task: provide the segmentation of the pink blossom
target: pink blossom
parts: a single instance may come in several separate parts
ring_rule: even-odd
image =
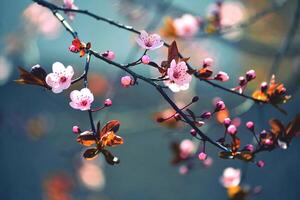
[[[68,9],[78,10],[77,9],[79,8],[74,4],[74,0],[64,0],[64,7]],[[68,16],[70,20],[74,20],[75,16],[75,13],[73,12],[66,12],[66,13]]]
[[[256,163],[257,165],[257,166],[261,168],[265,166],[265,162],[261,160],[260,160]]]
[[[256,73],[253,69],[246,72],[246,77],[247,81],[250,81],[256,78]]]
[[[112,100],[111,99],[107,99],[104,101],[104,105],[108,107],[112,105]]]
[[[149,56],[148,55],[144,55],[141,60],[143,64],[146,64],[150,63],[151,60]]]
[[[207,154],[203,152],[200,152],[198,156],[199,160],[203,161],[207,158]]]
[[[195,145],[191,140],[187,139],[183,140],[180,144],[179,149],[180,147],[180,155],[182,158],[186,158],[191,155],[194,151],[195,149]]]
[[[188,69],[186,63],[182,61],[178,63],[173,59],[171,62],[170,67],[171,68],[168,68],[167,74],[169,78],[169,81],[165,81],[165,84],[174,92],[178,92],[181,90],[187,90],[189,87],[189,83],[191,82],[192,78],[193,77],[189,74],[187,72]]]
[[[225,109],[226,107],[225,103],[221,100],[220,100],[216,102],[215,109],[216,112],[220,111]]]
[[[209,58],[205,58],[203,61],[203,66],[207,67],[212,66],[212,65],[214,61],[213,59],[208,57]]]
[[[224,124],[227,128],[231,123],[231,119],[229,118],[225,118],[223,124],[224,122]]]
[[[219,71],[217,75],[215,75],[214,79],[217,80],[224,82],[228,81],[229,79],[229,77],[227,73],[220,71],[220,73]]]
[[[227,129],[227,132],[232,135],[235,135],[237,133],[237,129],[235,125],[229,125]]]
[[[51,37],[52,38],[57,36],[59,32],[61,26],[59,22],[50,10],[46,8],[41,6],[36,3],[32,3],[34,4],[30,4],[25,10],[24,9],[23,16],[27,23],[28,21],[29,27],[30,31],[35,30],[47,37]]]
[[[193,16],[189,14],[186,14],[181,17],[174,20],[173,23],[173,27],[174,25],[176,35],[182,37],[191,37],[195,35],[198,32],[199,28],[199,22],[196,17]]]
[[[254,146],[252,144],[248,144],[243,148],[246,150],[252,152],[254,151]]]
[[[71,80],[74,74],[74,71],[72,66],[67,66],[65,69],[65,67],[62,63],[58,62],[54,62],[56,63],[53,63],[52,68],[53,73],[48,74],[45,79],[47,84],[51,87],[53,92],[55,93],[59,93],[66,89],[70,87],[71,83]]]
[[[113,51],[107,50],[106,52],[102,53],[102,57],[103,56],[110,60],[114,60],[115,58],[115,53]]]
[[[82,111],[89,110],[91,106],[91,104],[94,100],[94,97],[90,90],[88,88],[84,88],[80,90],[81,91],[75,90],[70,93],[71,102],[69,103],[72,108],[82,110]]]
[[[143,30],[139,36],[136,41],[137,41],[138,45],[143,48],[149,50],[154,50],[159,48],[163,46],[164,42],[162,41],[160,36],[157,34],[149,34],[145,31]]]
[[[248,129],[253,131],[254,129],[254,123],[252,121],[248,121],[246,124],[246,126]]]
[[[81,132],[79,126],[73,126],[72,130],[73,132],[73,133],[77,134]]]
[[[124,87],[129,87],[131,85],[132,81],[131,77],[129,76],[125,76],[121,78],[121,85]]]
[[[229,167],[223,171],[223,174],[221,178],[220,176],[220,181],[222,185],[226,188],[238,186],[241,180],[241,173],[240,169],[236,169]]]

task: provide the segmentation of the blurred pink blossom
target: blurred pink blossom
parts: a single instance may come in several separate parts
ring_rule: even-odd
[[[175,29],[176,35],[182,37],[191,37],[195,35],[198,32],[199,28],[199,22],[196,17],[193,16],[189,14],[186,14],[181,17],[176,19],[173,21],[173,25]]]
[[[79,8],[74,4],[74,0],[64,0],[64,6],[65,8],[70,9],[76,10]],[[74,20],[75,16],[75,13],[73,12],[66,12],[66,13],[70,20]]]
[[[236,169],[229,167],[223,171],[223,175],[220,177],[220,181],[222,185],[226,188],[238,186],[240,184],[241,178],[241,173],[240,169]]]
[[[41,6],[36,3],[32,3],[34,4],[30,4],[25,10],[24,9],[23,16],[27,23],[28,23],[33,26],[36,30],[42,34],[47,37],[54,37],[58,35],[61,26],[59,22],[55,17],[52,12],[48,9]]]

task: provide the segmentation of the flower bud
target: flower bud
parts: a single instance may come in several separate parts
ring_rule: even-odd
[[[258,167],[262,168],[263,166],[264,168],[265,162],[261,160],[256,163]]]
[[[225,82],[229,80],[229,77],[227,73],[220,71],[220,73],[219,71],[217,75],[215,75],[214,79],[220,81]]]
[[[223,122],[223,124],[226,126],[224,127],[228,127],[231,123],[231,119],[229,118],[225,118]]]
[[[244,78],[246,77],[240,76],[239,79],[239,85],[241,86],[245,86],[247,83],[246,79]]]
[[[129,76],[123,76],[121,79],[121,85],[124,87],[129,87],[131,85],[132,81],[131,77]]]
[[[101,55],[109,60],[114,60],[115,58],[115,53],[113,51],[107,50],[107,51],[101,54]]]
[[[196,136],[197,135],[197,131],[194,129],[192,129],[191,128],[190,133],[192,136]]]
[[[227,132],[232,135],[235,135],[237,133],[237,129],[235,125],[229,125],[227,129]]]
[[[200,117],[203,119],[209,119],[211,116],[212,115],[211,112],[206,112],[202,113]]]
[[[212,66],[212,65],[214,61],[213,59],[208,57],[209,58],[205,58],[203,61],[203,67],[207,67]]]
[[[262,82],[260,86],[260,88],[262,92],[266,92],[266,91],[268,87],[268,86],[267,82]]]
[[[178,122],[181,118],[181,117],[179,113],[176,113],[174,116],[174,117]]]
[[[207,158],[207,154],[203,152],[200,152],[198,156],[199,160],[203,161],[204,160]]]
[[[256,74],[254,70],[250,70],[246,72],[246,80],[249,81],[250,81],[256,78]]]
[[[112,105],[112,100],[108,98],[108,99],[105,100],[104,103],[105,106],[108,107]]]
[[[244,147],[244,151],[245,150],[252,152],[254,151],[254,146],[252,144],[248,144]]]
[[[73,126],[72,131],[74,132],[72,133],[79,134],[81,132],[79,126]]]
[[[249,130],[254,131],[254,123],[252,121],[248,121],[246,124],[246,126]]]
[[[224,102],[220,100],[220,101],[217,102],[215,108],[215,112],[217,112],[225,109],[226,107]]]
[[[148,55],[144,55],[144,57],[143,55],[141,60],[143,64],[149,64],[151,60],[149,56]]]

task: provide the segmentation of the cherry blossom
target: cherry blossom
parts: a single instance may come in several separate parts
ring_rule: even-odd
[[[64,7],[68,9],[78,10],[77,9],[79,8],[74,4],[74,0],[64,0]],[[73,12],[66,12],[66,13],[68,16],[70,20],[74,20],[75,16],[75,13]]]
[[[58,62],[54,62],[56,63],[53,63],[52,68],[53,73],[48,74],[45,79],[47,84],[51,87],[53,92],[55,93],[59,93],[66,89],[70,87],[71,83],[71,80],[74,74],[74,71],[72,66],[67,66],[65,69],[65,67],[62,63]]]
[[[132,80],[130,76],[123,76],[121,79],[121,83],[122,87],[126,87],[125,88],[130,86],[131,85],[133,80]]]
[[[42,34],[47,37],[54,38],[57,36],[60,30],[60,24],[55,17],[52,12],[51,13],[48,9],[41,6],[36,3],[32,3],[34,4],[31,4],[25,9],[23,13],[23,17],[30,26],[29,29],[31,31],[37,31],[37,32]]]
[[[88,88],[84,88],[80,90],[81,91],[75,90],[70,93],[71,102],[69,104],[72,108],[82,110],[82,111],[89,110],[91,106],[91,104],[94,100],[94,97],[90,90]]]
[[[164,42],[162,41],[160,36],[157,34],[149,34],[145,31],[143,30],[139,36],[136,41],[137,41],[138,45],[143,48],[149,50],[154,50],[159,48],[163,46]]]
[[[179,149],[180,147],[180,155],[182,158],[186,158],[192,154],[195,150],[196,147],[195,146],[194,142],[190,141],[192,140],[187,139],[183,140],[180,144]]]
[[[174,92],[178,92],[181,90],[187,90],[189,87],[189,83],[191,82],[192,78],[192,76],[188,73],[187,72],[188,69],[186,63],[183,61],[176,63],[174,59],[171,61],[170,68],[168,68],[167,73],[169,80],[170,81],[165,81],[165,84]]]
[[[240,169],[236,169],[229,167],[223,171],[223,174],[221,178],[220,179],[221,184],[226,188],[238,186],[241,180],[241,173]]]
[[[189,14],[185,14],[180,18],[175,19],[173,22],[173,27],[174,25],[176,35],[182,37],[189,37],[193,36],[198,32],[199,28],[199,23],[196,17],[193,16]]]

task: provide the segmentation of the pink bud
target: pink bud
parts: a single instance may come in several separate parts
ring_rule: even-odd
[[[104,105],[108,107],[112,105],[112,100],[111,99],[107,99],[104,101]]]
[[[235,125],[229,125],[227,129],[227,132],[232,135],[235,135],[237,133],[237,129]]]
[[[200,152],[198,156],[199,160],[203,161],[204,160],[207,158],[207,154],[203,152]]]
[[[247,81],[250,81],[256,78],[256,74],[254,70],[253,69],[248,71],[247,70],[246,77]]]
[[[216,103],[216,104],[215,112],[217,112],[225,109],[226,107],[224,102],[220,100]]]
[[[174,117],[177,121],[181,119],[181,117],[179,113],[176,113],[174,116]]]
[[[110,60],[114,60],[115,58],[115,53],[113,51],[107,50],[106,52],[102,53],[102,57],[103,56]]]
[[[204,119],[209,119],[211,116],[212,115],[211,112],[206,112],[202,113],[200,117]]]
[[[231,123],[231,119],[229,118],[225,118],[223,124],[224,122],[225,127],[228,127]]]
[[[264,144],[267,145],[272,145],[273,144],[273,140],[269,138],[268,138],[264,140]]]
[[[246,79],[244,78],[246,77],[240,76],[239,79],[239,85],[241,86],[245,86],[247,83]]]
[[[254,123],[252,121],[248,121],[246,124],[246,126],[249,130],[253,131],[254,129]]]
[[[219,71],[217,75],[215,75],[214,79],[220,81],[225,82],[229,80],[229,77],[227,73],[220,71],[220,73]]]
[[[252,144],[248,144],[243,148],[246,150],[252,152],[254,151],[254,146]]]
[[[77,53],[78,51],[78,50],[75,45],[70,45],[69,47],[69,51],[74,52],[72,53]]]
[[[196,124],[196,126],[201,127],[206,124],[205,123],[204,121],[197,121]]]
[[[124,87],[129,87],[131,85],[132,81],[131,77],[129,76],[123,76],[121,79],[121,85]]]
[[[192,129],[191,128],[190,133],[192,136],[196,136],[197,132],[195,129]]]
[[[142,56],[142,60],[141,58],[143,64],[147,64],[150,63],[151,60],[149,56],[147,55]]]
[[[212,65],[214,61],[213,59],[208,57],[209,58],[205,58],[203,61],[203,66],[206,67],[212,66]]]
[[[267,90],[268,86],[267,82],[262,82],[260,86],[262,92],[265,92]]]
[[[265,162],[261,160],[256,163],[258,167],[262,168],[263,166],[264,168]]]
[[[73,132],[73,133],[77,134],[81,132],[79,126],[73,126],[72,130]]]

